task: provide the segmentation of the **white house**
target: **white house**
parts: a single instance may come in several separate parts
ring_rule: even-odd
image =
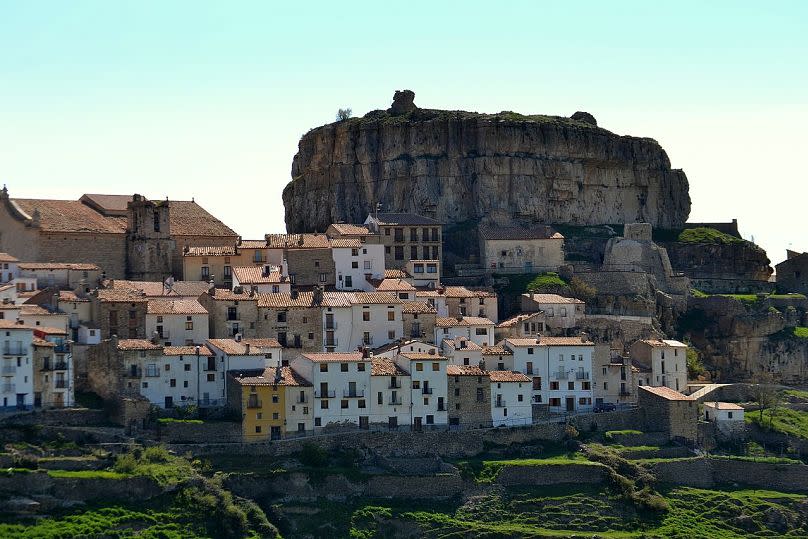
[[[0,284],[3,284],[11,282],[19,276],[19,271],[18,266],[19,260],[9,254],[4,252],[0,252]]]
[[[383,279],[385,270],[384,246],[377,243],[367,243],[358,238],[334,238],[330,239],[332,257],[334,262],[336,275],[336,290],[353,290],[370,291],[374,289],[368,279]]]
[[[649,339],[636,341],[630,348],[631,359],[640,365],[651,370],[651,376],[646,385],[657,386],[665,386],[676,391],[684,391],[687,385],[687,344],[674,340]]]
[[[35,328],[21,324],[15,321],[0,320],[0,347],[2,351],[2,360],[0,364],[0,402],[3,410],[30,409],[34,402],[33,341]]]
[[[740,424],[744,424],[744,408],[734,403],[722,402],[703,402],[703,419],[706,421],[712,421],[717,423],[726,422],[735,422]]]
[[[532,391],[531,378],[522,373],[511,371],[491,371],[488,373],[491,381],[491,414],[494,426],[505,426],[528,425],[532,424]]]
[[[462,316],[485,317],[495,322],[498,321],[498,299],[496,293],[487,289],[471,289],[461,286],[442,286],[434,290],[419,290],[416,295],[420,299],[433,300],[438,312],[438,316]],[[445,304],[446,311],[444,315],[442,308]]]
[[[482,352],[483,348],[475,342],[464,337],[454,339],[444,339],[441,344],[442,355],[448,358],[450,364],[468,366],[479,366],[482,359]]]
[[[215,400],[219,394],[220,377],[215,370],[208,370],[209,360],[214,359],[212,353],[205,345],[200,346],[167,346],[162,348],[162,357],[146,359],[141,366],[143,378],[140,387],[140,394],[156,406],[167,409],[192,405],[210,405],[212,394]],[[213,380],[208,379],[209,374]]]
[[[50,311],[36,304],[22,304],[19,312],[18,319],[26,325],[34,327],[50,327],[69,330],[69,316],[65,313],[54,311]]]
[[[483,361],[485,365],[485,369],[494,370],[514,370],[514,352],[501,343],[499,345],[483,347],[481,353]]]
[[[37,282],[38,289],[55,286],[62,288],[76,289],[83,285],[92,287],[97,282],[101,275],[101,268],[95,264],[85,263],[39,262],[19,262],[18,265],[20,277],[34,277]]]
[[[34,406],[45,408],[74,406],[74,367],[71,344],[68,338],[68,332],[60,328],[39,327],[34,330]]]
[[[271,338],[238,338],[236,339],[207,339],[207,345],[213,355],[217,369],[217,383],[215,389],[211,387],[211,391],[217,391],[221,388],[222,394],[226,397],[227,393],[226,380],[227,382],[226,372],[233,370],[258,370],[282,365],[282,346],[278,340]]]
[[[508,338],[499,344],[512,355],[498,355],[498,365],[489,364],[488,358],[492,355],[485,355],[486,365],[489,369],[508,370],[516,371],[524,374],[532,379],[532,401],[537,404],[546,404],[546,396],[544,392],[548,386],[549,367],[546,349],[541,348],[540,340],[535,338]],[[504,365],[505,369],[499,369],[500,364]]]
[[[481,346],[492,346],[494,343],[494,322],[486,318],[466,316],[462,317],[439,317],[436,319],[435,334],[435,342],[440,343],[444,338],[457,339],[463,337],[472,341]]]
[[[251,290],[256,293],[291,293],[291,282],[282,267],[268,264],[260,266],[236,266],[232,268],[233,289],[240,287],[244,290],[249,291]]]
[[[101,332],[99,328],[84,324],[78,326],[78,341],[80,344],[95,345],[101,343]]]
[[[332,425],[357,425],[361,428],[368,428],[370,415],[369,403],[371,383],[371,358],[369,353],[352,352],[350,353],[305,353],[293,359],[291,367],[306,379],[311,381],[314,388],[314,398],[313,409],[315,429]]]
[[[548,328],[561,329],[568,329],[577,327],[580,321],[585,315],[585,303],[581,300],[574,298],[569,298],[554,294],[524,293],[521,297],[521,306],[523,311],[530,312],[544,311],[545,317],[545,324]]]
[[[395,363],[409,373],[411,378],[411,403],[412,428],[419,431],[423,426],[448,425],[447,401],[448,393],[448,384],[446,368],[448,363],[447,358],[437,354],[409,353],[401,353],[394,358]]]
[[[387,292],[325,292],[323,296],[322,304],[323,328],[323,346],[326,351],[347,352],[355,350],[360,346],[381,346],[395,341],[403,337],[403,302],[395,294]]]
[[[522,313],[514,316],[497,324],[495,328],[495,340],[498,342],[506,338],[535,338],[545,333],[545,316],[543,312],[534,312],[530,313]]]
[[[392,342],[372,350],[373,356],[387,358],[391,359],[401,353],[438,353],[438,347],[432,344],[418,340],[400,340],[396,342]]]
[[[147,336],[157,335],[159,339],[165,346],[178,345],[191,345],[204,343],[209,336],[209,318],[208,311],[195,299],[184,298],[180,299],[149,299],[147,304],[146,325],[146,332]]]
[[[369,403],[370,407],[370,423],[384,426],[393,431],[402,425],[407,426],[411,425],[411,409],[412,397],[410,373],[388,357],[372,357]]]
[[[438,317],[449,317],[449,308],[446,296],[440,293],[436,290],[416,290],[416,300],[422,300],[427,302],[436,309]]]
[[[413,285],[417,287],[429,289],[438,289],[440,286],[440,262],[437,260],[409,260],[405,266],[407,275],[406,279]]]
[[[377,292],[382,292],[393,293],[400,299],[404,301],[411,301],[415,300],[416,289],[408,280],[401,278],[386,278],[382,279],[371,279],[368,281],[372,288]]]

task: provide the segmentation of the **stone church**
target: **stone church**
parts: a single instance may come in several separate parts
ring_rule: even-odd
[[[182,279],[182,255],[184,247],[207,246],[234,246],[238,241],[238,234],[193,201],[153,201],[139,195],[116,195],[86,194],[76,200],[26,199],[11,198],[5,185],[0,193],[0,252],[6,252],[26,262],[81,262],[98,264],[109,278],[162,281],[169,276]]]

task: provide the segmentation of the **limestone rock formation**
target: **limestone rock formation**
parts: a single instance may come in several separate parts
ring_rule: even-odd
[[[534,115],[528,116],[510,112],[489,114],[416,108],[412,91],[397,92],[390,110],[378,110],[356,118],[315,128],[302,137],[292,167],[292,179],[283,192],[288,232],[321,231],[334,221],[362,222],[379,201],[385,211],[415,212],[440,219],[448,225],[498,215],[498,222],[566,224],[579,225],[648,222],[656,227],[675,228],[684,225],[690,210],[687,179],[683,171],[671,169],[666,153],[654,139],[617,135],[595,125],[595,118],[582,112],[574,118]]]

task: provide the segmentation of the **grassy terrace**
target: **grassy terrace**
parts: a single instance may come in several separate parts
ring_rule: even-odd
[[[715,229],[707,227],[696,227],[698,228],[685,229],[681,231],[675,241],[685,243],[714,244],[724,244],[745,243],[743,239],[727,234]]]
[[[510,466],[522,466],[526,467],[535,466],[560,465],[568,465],[572,464],[581,465],[601,466],[601,464],[590,461],[582,453],[570,453],[543,458],[532,458],[501,460],[470,459],[457,461],[456,465],[463,477],[472,478],[479,483],[490,483],[496,480],[503,467]]]
[[[749,423],[754,423],[765,429],[769,429],[774,431],[804,439],[808,439],[808,412],[799,411],[786,408],[777,408],[763,410],[762,419],[760,412],[751,410],[745,414],[745,420]]]

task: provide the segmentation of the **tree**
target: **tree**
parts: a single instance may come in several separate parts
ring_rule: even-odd
[[[344,108],[346,109],[339,108],[336,117],[337,122],[338,121],[343,121],[349,119],[352,115],[352,109],[350,108]]]
[[[689,346],[686,353],[686,357],[688,374],[689,379],[695,380],[697,377],[705,372],[705,368],[702,362],[699,351],[694,346]]]
[[[597,294],[597,290],[592,286],[588,284],[578,277],[572,277],[569,282],[570,289],[573,296],[585,302],[591,302]]]
[[[771,374],[767,371],[762,371],[753,378],[753,383],[751,389],[753,401],[757,403],[759,407],[760,419],[760,423],[763,424],[763,412],[766,408],[770,408],[776,405],[778,397],[777,390]]]

